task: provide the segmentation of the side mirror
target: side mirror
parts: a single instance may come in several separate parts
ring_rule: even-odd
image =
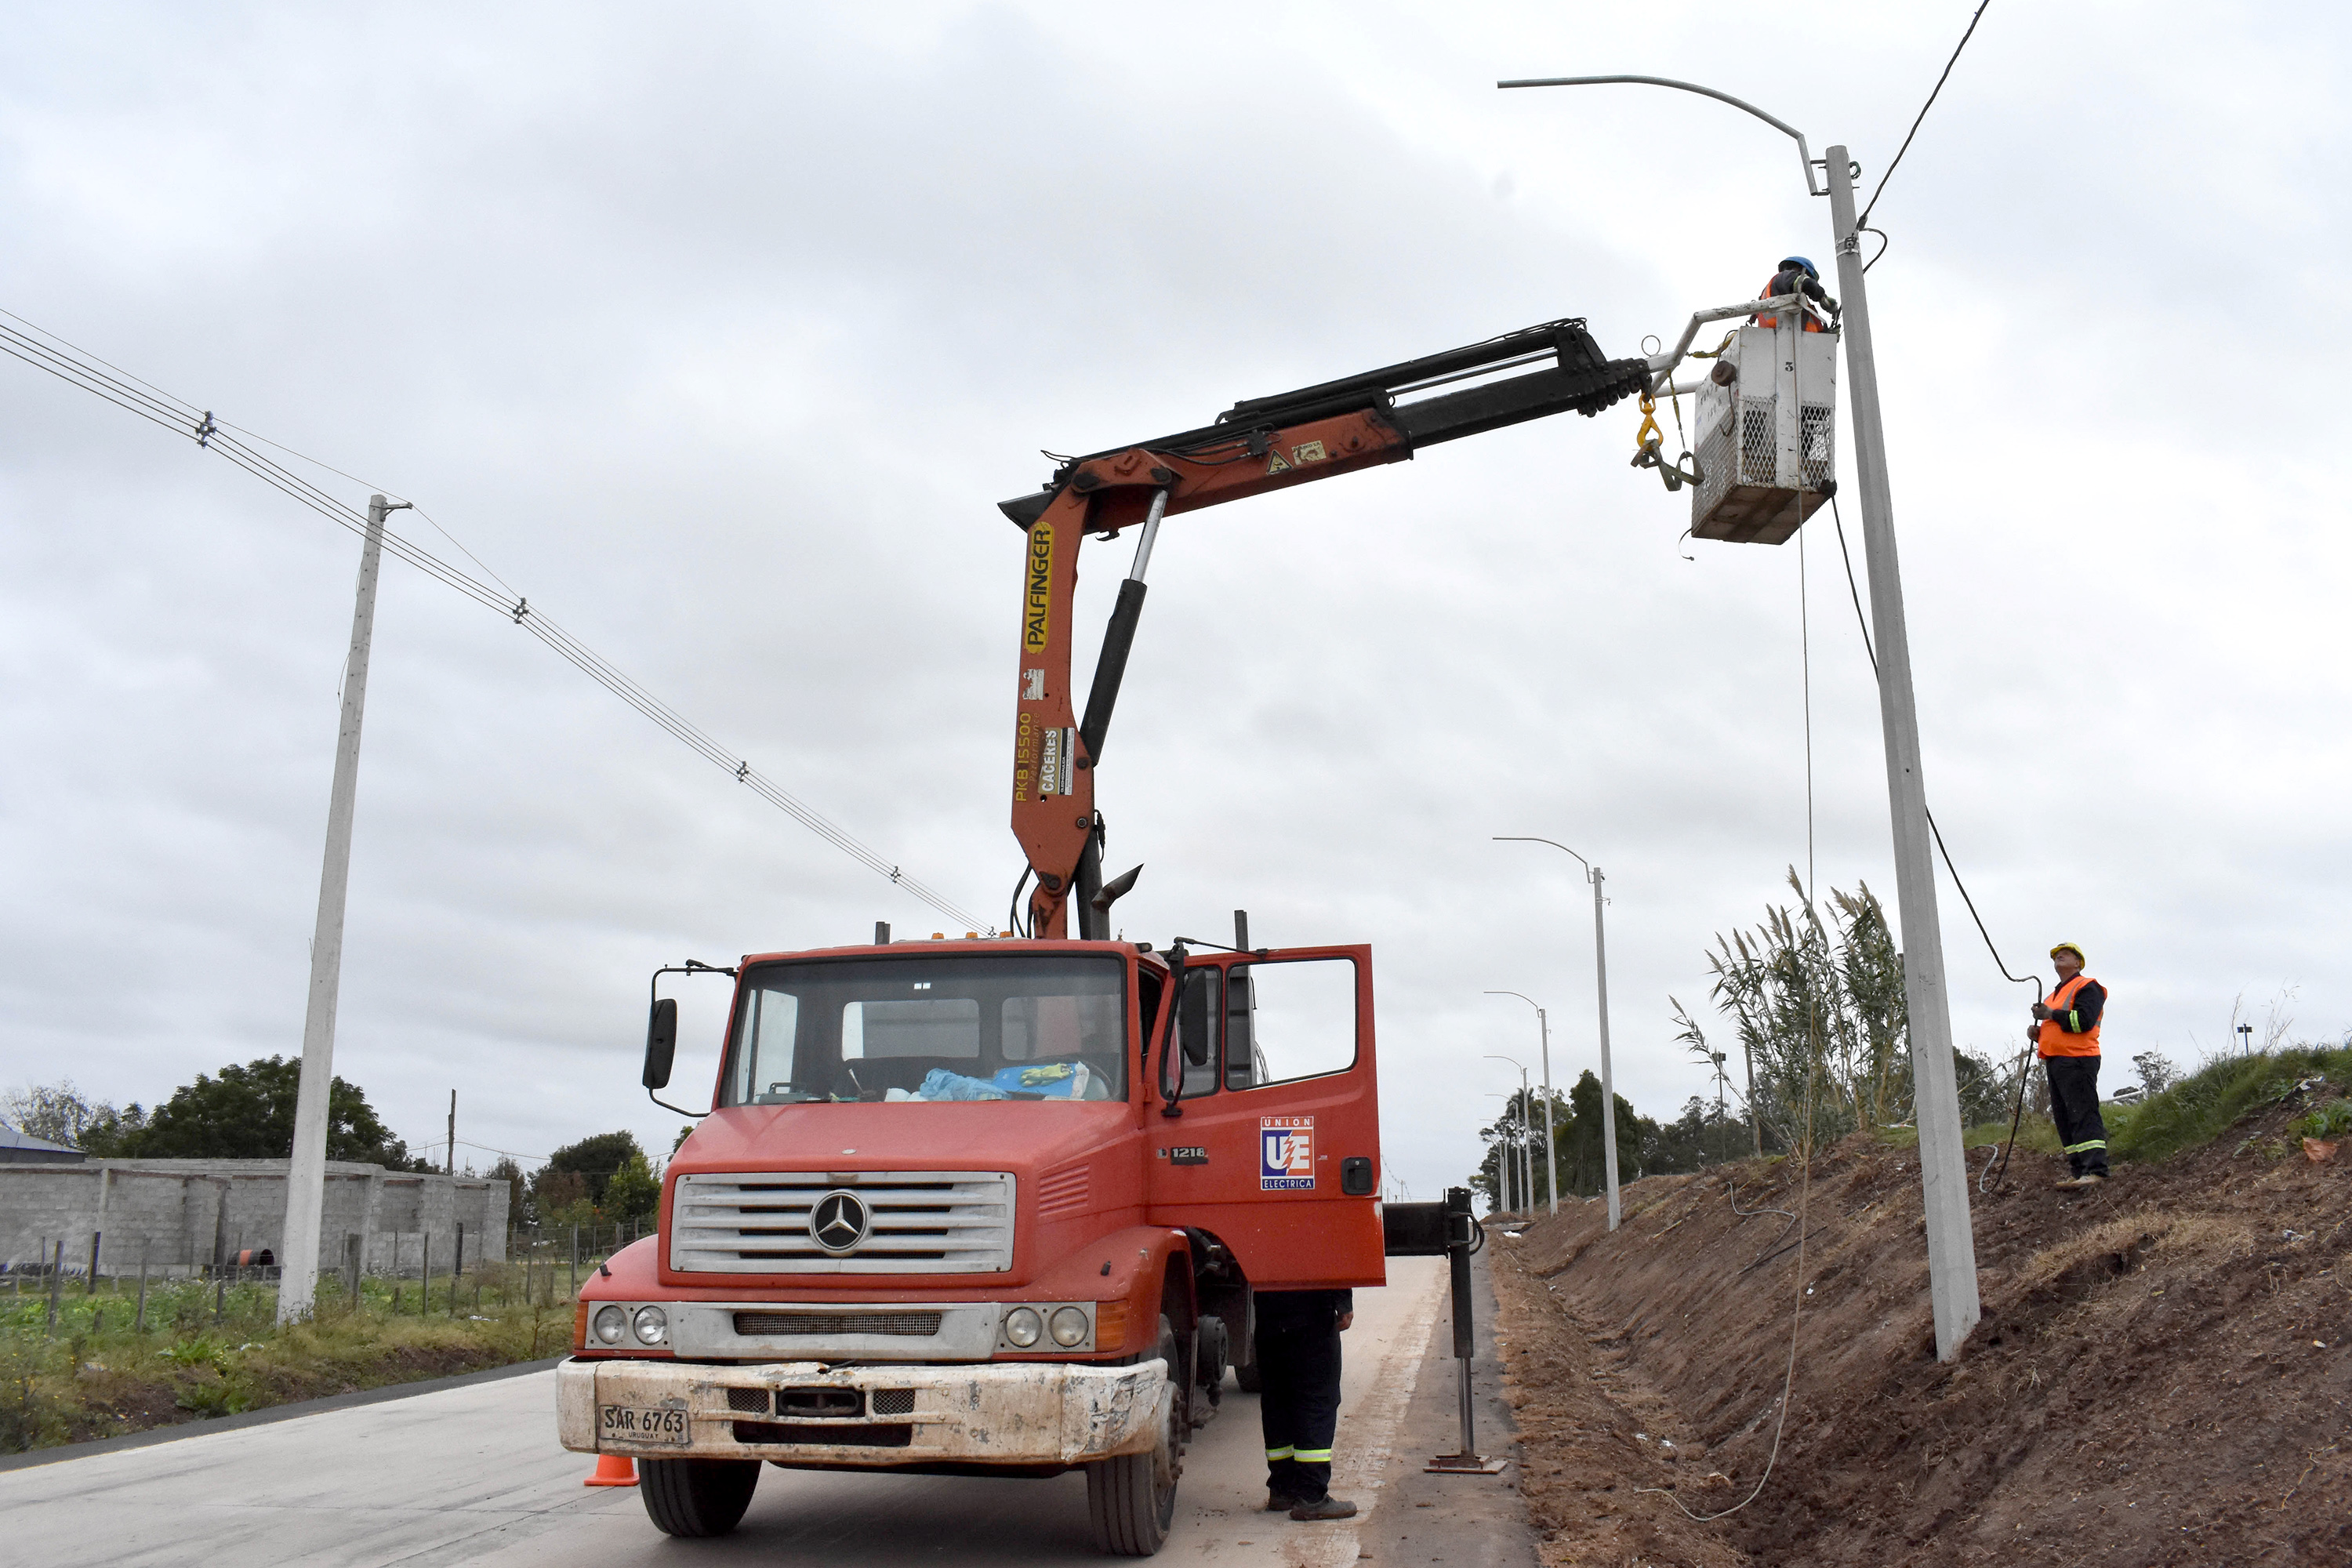
[[[675,998],[659,998],[652,1004],[641,1082],[649,1091],[667,1086],[671,1076],[677,1029],[677,1006]]]

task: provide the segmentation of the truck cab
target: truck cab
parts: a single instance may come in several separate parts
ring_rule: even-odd
[[[1370,952],[1364,946],[1156,952],[1149,942],[993,939],[887,943],[745,957],[740,963],[711,1109],[667,1168],[656,1234],[618,1253],[579,1292],[573,1355],[559,1370],[560,1436],[569,1449],[635,1458],[647,1512],[672,1535],[723,1534],[747,1508],[761,1465],[1040,1477],[1084,1467],[1097,1543],[1108,1552],[1148,1556],[1165,1541],[1189,1432],[1213,1413],[1230,1366],[1249,1388],[1254,1293],[1383,1284]],[[646,1080],[668,1076],[658,1002]]]

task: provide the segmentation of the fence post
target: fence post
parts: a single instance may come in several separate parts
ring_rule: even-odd
[[[427,1230],[421,1232],[422,1247],[421,1251],[419,1311],[420,1318],[429,1314],[431,1246],[431,1232]]]
[[[141,1259],[135,1325],[136,1331],[143,1334],[145,1331],[144,1315],[148,1277],[149,1257],[148,1246],[142,1245]]]
[[[52,1262],[47,1319],[47,1332],[52,1338],[55,1334],[60,1306],[62,1279],[63,1238],[59,1237],[56,1242]]]
[[[576,1298],[578,1290],[578,1276],[580,1257],[579,1236],[579,1226],[575,1223],[571,1227],[571,1245],[570,1279],[572,1294]]]
[[[94,1230],[91,1234],[89,1276],[86,1281],[85,1296],[94,1296],[100,1261],[102,1232]]]

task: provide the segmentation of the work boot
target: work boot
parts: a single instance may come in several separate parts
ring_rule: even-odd
[[[2084,1190],[2094,1188],[2105,1183],[2109,1177],[2104,1173],[2091,1171],[2054,1184],[2058,1190]]]
[[[1312,1501],[1301,1501],[1288,1511],[1293,1521],[1330,1521],[1354,1517],[1358,1507],[1351,1501],[1328,1496]]]
[[[1300,1500],[1293,1496],[1276,1490],[1270,1490],[1263,1511],[1286,1512],[1299,1505]]]

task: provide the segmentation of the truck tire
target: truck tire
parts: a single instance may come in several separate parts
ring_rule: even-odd
[[[1086,1467],[1090,1520],[1096,1549],[1109,1554],[1139,1557],[1155,1555],[1164,1544],[1172,1524],[1178,1478],[1181,1473],[1181,1424],[1183,1420],[1184,1390],[1174,1333],[1165,1316],[1160,1319],[1159,1352],[1175,1385],[1166,1423],[1152,1450],[1094,1462]]]
[[[697,1458],[638,1458],[639,1491],[648,1516],[657,1528],[671,1536],[691,1538],[715,1537],[730,1533],[744,1515],[760,1478],[761,1462]]]

